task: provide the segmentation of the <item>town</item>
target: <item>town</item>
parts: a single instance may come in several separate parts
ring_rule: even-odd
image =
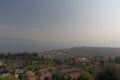
[[[55,55],[50,55],[52,56],[46,54],[32,53],[22,52],[24,53],[13,53],[15,54],[10,53],[10,52],[6,54],[2,53],[0,55],[0,80],[7,80],[7,76],[8,77],[14,78],[11,80],[96,80],[95,77],[98,74],[94,74],[98,71],[98,67],[99,68],[110,65],[109,67],[111,67],[110,69],[112,69],[112,65],[117,68],[117,72],[119,72],[120,70],[120,57],[118,56],[114,57],[114,58],[111,56],[103,56],[99,55],[95,57],[94,55],[93,57],[89,56],[83,55],[75,57],[69,55],[66,58],[64,53],[64,58],[60,58],[61,53],[59,52],[61,51],[53,50],[50,52],[57,54]],[[58,58],[53,58],[53,56],[60,57],[57,59]],[[89,79],[80,79],[86,77]],[[100,75],[99,73],[98,77]],[[116,78],[115,80],[117,80]]]
[[[120,0],[0,0],[0,80],[120,80],[120,22]]]

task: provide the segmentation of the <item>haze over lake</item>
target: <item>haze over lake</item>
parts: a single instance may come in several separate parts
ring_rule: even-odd
[[[96,47],[120,47],[120,1],[118,0],[66,0],[17,0],[0,0],[0,51],[2,52],[6,52],[10,51],[14,52],[25,51],[41,51],[45,50],[56,49],[85,46]]]

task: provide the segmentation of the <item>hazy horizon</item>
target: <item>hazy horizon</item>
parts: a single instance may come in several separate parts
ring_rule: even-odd
[[[120,48],[120,12],[120,0],[68,0],[18,0],[0,0],[0,52],[9,52],[7,51],[17,52],[22,51],[20,52],[29,51],[39,51],[55,49],[61,49],[75,47],[87,46],[90,47],[118,47]]]

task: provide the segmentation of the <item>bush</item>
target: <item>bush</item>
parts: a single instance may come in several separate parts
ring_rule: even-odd
[[[93,77],[88,73],[90,72],[82,71],[80,75],[77,80],[93,80]]]
[[[95,76],[95,80],[118,80],[118,75],[117,70],[115,66],[111,64],[107,64],[109,65],[106,65],[102,67],[98,70],[96,72]]]

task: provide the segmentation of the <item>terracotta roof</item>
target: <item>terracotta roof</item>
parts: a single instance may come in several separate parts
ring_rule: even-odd
[[[53,67],[47,67],[49,68],[44,68],[39,70],[40,72],[47,71],[52,69],[53,70],[57,68]]]
[[[32,71],[28,71],[24,74],[27,76],[35,76],[35,75]]]
[[[76,79],[81,75],[78,73],[72,73],[74,74],[70,74],[70,76],[73,80],[75,78]]]

